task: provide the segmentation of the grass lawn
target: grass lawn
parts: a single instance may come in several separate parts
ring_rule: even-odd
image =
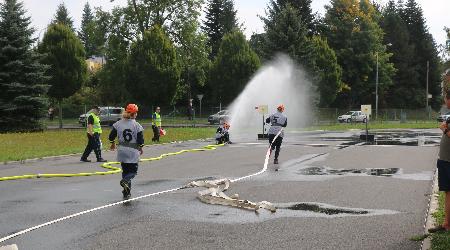
[[[75,153],[82,153],[87,143],[87,138],[85,130],[81,129],[79,130],[55,130],[32,133],[18,133],[0,134],[0,162],[20,160],[43,157]],[[167,142],[206,138],[214,137],[215,132],[215,128],[166,128],[167,135],[161,138],[161,143]],[[144,131],[145,144],[152,144],[151,138],[154,136],[150,128]],[[102,140],[105,148],[109,146],[108,137],[110,129],[103,129]]]
[[[432,250],[449,250],[450,248],[450,232],[443,232],[441,233],[436,233],[432,235],[431,246],[432,244]],[[440,192],[439,199],[439,209],[433,215],[433,216],[436,220],[436,224],[440,225],[443,223],[444,217],[444,192]]]

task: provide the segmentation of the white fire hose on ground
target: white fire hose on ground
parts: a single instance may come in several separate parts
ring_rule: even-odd
[[[259,211],[259,209],[264,209],[268,210],[273,213],[276,212],[276,207],[271,203],[267,201],[255,202],[244,200],[239,199],[239,195],[236,194],[229,196],[224,193],[230,187],[230,183],[235,182],[255,176],[267,171],[271,150],[271,143],[267,151],[263,169],[259,172],[235,179],[231,180],[227,179],[209,180],[202,180],[190,182],[185,188],[196,187],[204,187],[209,189],[203,190],[198,192],[198,196],[199,200],[205,203],[209,204],[231,206],[250,210],[254,210],[257,214]],[[281,129],[274,138],[272,142],[273,143],[281,133],[283,129]]]

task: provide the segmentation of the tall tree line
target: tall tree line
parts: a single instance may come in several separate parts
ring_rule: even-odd
[[[34,30],[31,26],[30,18],[26,13],[23,7],[23,3],[13,0],[5,0],[0,5],[0,115],[0,132],[23,131],[33,131],[42,129],[41,120],[47,107],[47,101],[46,94],[48,87],[47,82],[48,78],[44,74],[48,68],[45,64],[41,63],[42,56],[31,48],[36,40],[32,37]]]
[[[317,106],[322,107],[356,107],[362,104],[375,104],[375,89],[378,81],[379,108],[424,108],[427,99],[426,86],[428,81],[429,105],[436,109],[440,106],[441,61],[438,55],[437,45],[428,30],[422,10],[415,0],[391,0],[384,6],[377,5],[368,0],[331,0],[323,17],[312,12],[311,0],[271,0],[267,3],[266,14],[260,17],[264,24],[264,33],[254,35],[247,41],[238,19],[233,0],[174,0],[159,2],[140,0],[130,0],[126,6],[107,11],[85,4],[80,29],[75,33],[73,21],[64,3],[59,6],[37,50],[33,50],[32,30],[21,4],[14,0],[7,0],[2,6],[0,24],[0,43],[3,43],[0,52],[0,82],[5,90],[0,101],[2,112],[13,110],[11,97],[18,101],[31,100],[39,102],[29,124],[38,124],[46,98],[60,102],[74,96],[85,103],[89,100],[106,104],[122,105],[128,102],[137,102],[146,106],[186,104],[198,94],[205,94],[204,104],[213,105],[228,105],[236,98],[262,63],[272,59],[279,52],[287,54],[306,70],[317,91]],[[107,61],[103,68],[88,78],[86,74],[84,59],[95,55],[104,57]],[[12,81],[10,76],[14,74],[20,75],[18,67],[11,67],[15,62],[33,66],[21,68],[22,72],[33,70],[34,81],[26,83],[33,78]],[[205,12],[204,19],[200,20],[201,12]],[[65,49],[59,50],[65,44]]]
[[[397,69],[397,73],[393,79],[394,84],[389,90],[389,96],[387,100],[386,106],[400,108],[425,108],[427,95],[426,90],[428,81],[428,93],[433,97],[429,99],[429,105],[435,109],[439,108],[441,104],[441,61],[439,57],[436,43],[429,31],[424,18],[422,9],[415,0],[408,0],[405,4],[402,0],[396,1],[390,0],[383,11],[381,24],[386,34],[384,39],[386,44],[391,44],[388,50],[392,55],[392,60]]]

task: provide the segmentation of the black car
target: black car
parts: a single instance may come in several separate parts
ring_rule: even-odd
[[[228,110],[222,110],[217,113],[209,116],[208,118],[208,122],[212,125],[213,124],[221,124],[224,122],[229,120],[230,116],[230,114]]]

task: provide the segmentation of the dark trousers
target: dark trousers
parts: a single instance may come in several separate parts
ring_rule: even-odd
[[[221,144],[224,143],[229,142],[229,133],[225,133],[225,134],[221,136],[222,137],[215,139],[217,140],[217,144]]]
[[[122,171],[122,179],[126,181],[127,181],[128,184],[131,190],[131,181],[137,174],[138,167],[138,163],[121,163]]]
[[[93,150],[95,154],[97,159],[101,159],[100,139],[100,134],[96,133],[94,133],[91,137],[88,133],[87,135],[88,139],[88,143],[83,154],[81,158],[83,159],[87,159],[87,158]]]
[[[279,136],[274,142],[275,135],[273,134],[269,134],[269,142],[271,145],[271,150],[272,150],[276,149],[275,154],[275,159],[279,159],[278,158],[281,148],[281,146],[283,138]]]
[[[160,134],[160,128],[158,126],[152,125],[153,132],[154,136],[153,135],[152,141],[156,141],[159,142]]]

